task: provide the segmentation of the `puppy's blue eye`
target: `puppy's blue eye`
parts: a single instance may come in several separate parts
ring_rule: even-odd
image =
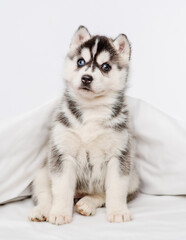
[[[106,72],[110,71],[111,67],[109,64],[105,63],[103,65],[102,63],[101,69],[105,72]]]
[[[79,59],[77,62],[78,67],[82,67],[85,63],[85,60],[83,59]]]

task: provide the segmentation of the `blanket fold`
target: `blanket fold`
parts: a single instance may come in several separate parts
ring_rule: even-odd
[[[186,194],[186,163],[186,128],[176,120],[170,117],[143,101],[130,97],[127,98],[131,115],[132,131],[136,139],[136,154],[135,161],[141,181],[141,191],[150,194],[175,195],[182,194]],[[0,203],[5,203],[6,201],[23,196],[28,196],[30,193],[27,188],[33,180],[35,171],[47,155],[47,144],[48,140],[51,115],[59,99],[55,99],[36,109],[16,118],[9,122],[0,125],[0,131]],[[23,195],[26,188],[28,190]]]

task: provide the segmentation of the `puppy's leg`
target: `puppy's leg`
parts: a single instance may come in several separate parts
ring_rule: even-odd
[[[100,194],[95,194],[93,195],[89,195],[82,198],[77,202],[76,207],[77,212],[81,214],[86,216],[93,215],[95,214],[96,210],[96,208],[101,207],[104,205],[105,201],[105,196]]]
[[[50,223],[59,225],[71,222],[72,219],[73,201],[75,191],[76,183],[76,182],[75,159],[70,156],[66,156],[64,162],[63,160],[62,170],[59,172],[51,172],[52,189],[53,201],[51,210],[49,216],[49,221]]]
[[[29,219],[32,221],[46,221],[48,217],[49,211],[50,211],[52,198],[51,191],[51,186],[48,171],[47,166],[44,166],[38,171],[35,178],[33,182],[33,198],[36,200],[37,206],[35,206],[32,210],[29,215]]]
[[[121,171],[120,166],[119,159],[115,158],[112,158],[109,162],[107,167],[106,184],[106,203],[107,215],[108,221],[113,222],[117,222],[128,221],[132,220],[132,217],[128,209],[127,204],[127,198],[129,179],[129,175],[127,172],[126,174]]]

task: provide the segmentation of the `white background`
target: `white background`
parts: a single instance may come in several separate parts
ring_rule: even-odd
[[[79,25],[85,25],[92,34],[98,34],[107,35],[114,38],[120,33],[126,33],[132,44],[132,56],[130,80],[130,87],[128,94],[143,99],[157,107],[163,111],[177,118],[186,120],[186,43],[186,0],[118,0],[112,1],[106,0],[70,0],[66,1],[58,0],[15,0],[0,0],[0,119],[4,119],[18,115],[34,108],[42,104],[60,94],[63,85],[62,74],[63,59],[67,51],[72,35]]]

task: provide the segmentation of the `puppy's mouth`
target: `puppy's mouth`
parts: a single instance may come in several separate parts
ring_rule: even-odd
[[[104,94],[106,92],[103,90],[97,91],[97,92],[92,89],[91,86],[87,85],[88,86],[80,85],[78,89],[77,89],[81,95],[82,94],[86,96],[97,97],[98,97]]]
[[[88,91],[93,92],[90,86],[80,86],[80,88],[78,89],[83,90],[88,92],[90,92]]]

